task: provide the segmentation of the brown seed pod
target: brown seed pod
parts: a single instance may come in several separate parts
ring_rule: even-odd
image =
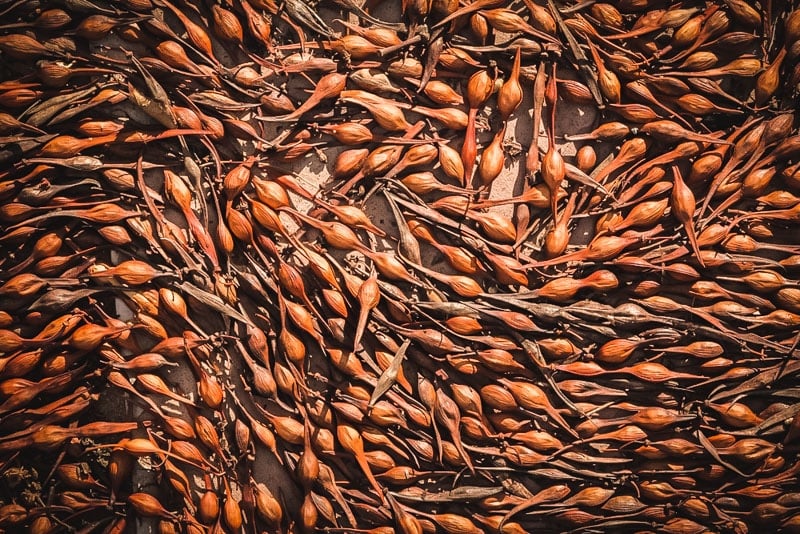
[[[346,179],[351,177],[358,173],[363,166],[370,151],[367,149],[350,149],[342,152],[337,156],[332,173],[335,178],[340,179]]]
[[[623,19],[622,15],[618,9],[612,5],[607,3],[595,3],[590,8],[590,12],[594,18],[598,20],[602,24],[615,28],[623,28]]]
[[[503,169],[505,161],[505,157],[503,148],[504,130],[497,132],[488,146],[483,150],[478,167],[478,175],[483,186],[489,186],[499,176]]]
[[[780,82],[780,72],[783,61],[785,59],[787,52],[786,48],[781,48],[777,55],[769,66],[758,76],[755,86],[755,97],[756,105],[761,106],[765,104],[779,88]]]
[[[243,43],[244,32],[241,24],[234,13],[217,4],[211,6],[213,25],[213,31],[221,40],[239,44]]]
[[[31,60],[40,57],[50,55],[48,49],[38,40],[24,34],[8,34],[0,37],[0,50],[9,57],[21,60]]]
[[[585,173],[589,173],[594,167],[597,161],[597,156],[593,147],[589,145],[585,145],[579,149],[576,155],[576,163],[578,168]]]
[[[348,145],[356,145],[371,142],[374,137],[370,129],[362,124],[353,122],[346,122],[333,125],[328,125],[320,126],[319,130],[334,137],[340,143]]]
[[[175,514],[166,510],[157,498],[149,494],[143,493],[134,493],[128,496],[128,502],[134,509],[138,513],[146,517],[159,517],[167,519],[176,519]]]
[[[646,508],[644,504],[633,496],[623,495],[618,495],[612,497],[602,505],[601,509],[613,513],[634,513]]]
[[[464,105],[464,98],[459,94],[448,84],[439,80],[430,80],[423,90],[426,96],[436,103],[442,106],[455,106]]]
[[[587,86],[574,80],[558,80],[559,94],[566,100],[579,105],[589,105],[594,103],[594,99],[590,90]]]

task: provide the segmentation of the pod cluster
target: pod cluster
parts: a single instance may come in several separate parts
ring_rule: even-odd
[[[216,0],[24,0],[0,4],[0,529],[9,532],[217,532],[434,533],[800,531],[798,360],[800,320],[800,136],[797,119],[800,45],[800,10],[795,2],[622,0],[611,2],[405,0],[401,2]]]

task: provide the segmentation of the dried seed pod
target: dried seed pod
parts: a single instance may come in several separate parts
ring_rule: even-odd
[[[514,243],[516,240],[516,228],[509,218],[498,212],[480,212],[470,211],[467,216],[476,221],[480,226],[485,235],[491,239],[499,243]]]
[[[167,519],[176,519],[176,515],[164,508],[156,497],[145,493],[134,493],[128,496],[128,502],[140,515],[147,517],[159,517]]]
[[[215,3],[211,8],[214,26],[213,27],[214,32],[221,40],[239,44],[243,43],[244,32],[241,24],[234,13]]]
[[[623,495],[617,495],[612,497],[602,505],[601,509],[614,513],[634,513],[646,508],[644,504],[633,496]]]
[[[594,99],[588,86],[574,80],[558,80],[559,94],[567,101],[580,105],[589,105],[594,103]]]
[[[333,177],[337,179],[346,179],[352,177],[360,171],[364,164],[367,157],[371,152],[367,149],[350,149],[342,152],[337,156],[332,173]]]
[[[439,162],[446,175],[457,180],[463,187],[465,184],[465,167],[460,154],[457,151],[446,144],[439,144]]]
[[[464,98],[454,90],[451,86],[444,82],[439,80],[430,80],[426,85],[423,91],[425,95],[436,103],[442,106],[455,106],[464,105]]]
[[[470,109],[478,109],[486,102],[493,91],[494,87],[494,81],[487,70],[479,70],[469,78],[466,88],[466,100]]]
[[[478,175],[483,186],[489,186],[499,176],[503,169],[505,161],[505,157],[503,148],[504,130],[497,132],[489,145],[483,150],[478,167]]]
[[[786,48],[782,48],[767,69],[766,69],[757,77],[755,88],[755,100],[757,106],[763,106],[772,96],[778,89],[780,82],[780,70],[787,53]],[[746,5],[743,1],[741,4]]]
[[[255,499],[256,510],[261,518],[271,527],[276,528],[281,524],[283,517],[283,510],[281,504],[265,484],[261,483],[256,483],[253,479],[251,486]]]
[[[444,514],[435,514],[429,517],[444,531],[449,534],[479,534],[485,531],[476,526],[472,521],[465,517],[455,514],[446,513]]]
[[[749,407],[741,403],[737,402],[721,405],[709,402],[708,406],[718,413],[723,422],[735,428],[748,428],[757,425],[763,420],[755,414]]]
[[[8,34],[0,37],[0,50],[9,57],[21,60],[31,60],[40,57],[50,55],[48,49],[38,40],[24,34]]]
[[[593,169],[597,161],[597,156],[594,148],[588,145],[585,145],[579,149],[575,157],[577,166],[582,172],[588,173]]]
[[[363,124],[352,122],[345,122],[343,123],[319,126],[319,130],[324,133],[331,135],[339,142],[346,145],[356,145],[366,143],[373,141],[374,137],[370,129]]]
[[[590,8],[590,14],[602,24],[616,28],[623,28],[623,18],[619,10],[613,5],[606,3],[595,3]]]
[[[749,4],[742,0],[724,0],[725,3],[730,10],[734,18],[739,23],[751,28],[758,27],[761,23],[761,14]]]
[[[522,88],[519,82],[519,78],[521,55],[519,47],[516,52],[513,67],[508,79],[503,84],[498,92],[497,99],[497,107],[503,120],[507,120],[519,106],[522,100],[523,96]]]

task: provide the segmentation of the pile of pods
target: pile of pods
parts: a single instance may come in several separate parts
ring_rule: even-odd
[[[800,346],[800,135],[798,129],[800,14],[796,2],[727,0],[511,1],[404,0],[400,2],[269,0],[22,0],[0,2],[0,527],[4,532],[339,532],[346,533],[703,532],[800,532]],[[596,118],[587,129],[569,129],[570,115]]]

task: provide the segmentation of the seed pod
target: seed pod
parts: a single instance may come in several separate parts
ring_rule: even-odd
[[[257,198],[271,208],[276,210],[283,207],[291,206],[291,202],[286,189],[279,182],[282,176],[275,180],[265,180],[258,178],[253,178],[252,182],[255,188]]]
[[[465,184],[465,169],[460,154],[453,148],[446,144],[439,144],[439,162],[445,174],[450,177],[456,179],[463,187]]]
[[[250,182],[252,162],[239,164],[226,174],[223,180],[223,191],[229,202],[235,200],[244,190]]]
[[[755,86],[755,101],[757,106],[763,106],[772,96],[777,90],[780,84],[780,69],[787,52],[786,48],[781,48],[777,55],[768,68],[763,71],[757,78]]]
[[[709,402],[708,406],[718,413],[722,420],[727,424],[736,428],[747,428],[755,426],[761,423],[762,419],[755,414],[749,407],[741,403],[737,402],[721,405]]]
[[[333,136],[339,142],[346,145],[356,145],[371,142],[373,139],[373,135],[369,128],[360,123],[350,122],[346,122],[334,125],[321,126],[320,131]]]
[[[370,151],[367,149],[350,149],[342,152],[337,156],[332,173],[333,177],[340,180],[350,178],[360,171],[363,166]]]
[[[479,13],[473,13],[470,17],[470,27],[474,35],[478,38],[478,42],[485,44],[487,39],[489,36],[490,28],[485,17]]]
[[[594,148],[589,145],[585,145],[579,149],[576,155],[576,163],[578,168],[585,173],[589,173],[594,167],[597,160],[597,156]]]
[[[615,494],[614,490],[610,489],[593,486],[589,486],[581,490],[574,495],[563,501],[564,506],[574,506],[594,508],[603,504]]]
[[[423,91],[428,97],[436,103],[442,106],[456,106],[463,105],[464,101],[463,97],[459,94],[449,85],[442,81],[436,80],[430,80],[426,85]]]
[[[601,509],[614,513],[633,513],[641,510],[646,506],[640,501],[633,496],[623,495],[617,495],[619,496],[614,496],[604,503]]]
[[[761,14],[746,2],[742,0],[724,0],[725,4],[727,5],[736,21],[748,27],[754,28],[761,25]]]
[[[763,193],[769,186],[776,173],[776,167],[768,167],[766,168],[756,169],[752,171],[746,176],[742,182],[742,195],[746,197],[757,197]],[[788,208],[794,206],[798,202],[790,200],[789,205],[779,206],[774,206],[780,208]]]
[[[683,69],[690,71],[701,71],[713,68],[717,64],[719,59],[717,55],[711,52],[705,51],[701,51],[690,54],[680,66]]]
[[[519,409],[519,405],[509,390],[497,384],[489,384],[480,388],[480,394],[483,401],[489,407],[502,411],[512,412]]]
[[[589,105],[595,102],[591,92],[587,86],[579,82],[572,80],[559,80],[558,83],[560,88],[559,93],[565,100],[580,105]]]
[[[520,62],[521,52],[517,47],[514,63],[509,77],[501,87],[498,92],[497,99],[497,107],[503,120],[507,120],[519,106],[523,97],[523,93],[522,88],[519,82]]]
[[[488,72],[482,69],[473,74],[469,79],[466,88],[466,100],[469,107],[473,109],[478,109],[486,102],[493,91],[494,86],[494,82]]]
[[[411,126],[406,120],[403,112],[399,107],[389,104],[385,104],[378,107],[370,107],[369,110],[375,120],[381,127],[390,132],[401,131],[407,131]]]
[[[500,130],[495,135],[490,144],[483,150],[478,168],[478,175],[483,185],[488,187],[499,176],[503,169],[505,158],[502,144],[504,137],[504,130]]]
[[[623,17],[617,8],[610,4],[604,3],[595,3],[590,8],[590,12],[594,18],[598,20],[602,24],[616,28],[623,28]]]
[[[132,285],[143,285],[149,282],[159,274],[149,263],[139,260],[128,260],[95,275],[102,278],[114,277],[127,284]]]
[[[415,57],[409,57],[395,61],[389,64],[387,71],[389,74],[398,78],[402,79],[407,77],[417,79],[422,76],[423,66]]]
[[[0,50],[10,58],[22,60],[31,60],[43,56],[50,55],[46,47],[38,40],[24,34],[12,34],[0,36]]]
[[[283,518],[283,511],[280,503],[265,484],[251,481],[251,486],[255,498],[256,510],[261,518],[269,525],[274,528],[278,527],[281,523]]]
[[[454,514],[447,513],[445,514],[435,514],[431,516],[434,522],[444,531],[449,534],[480,534],[484,532],[483,530],[479,528],[471,521],[465,517]]]
[[[621,338],[608,341],[601,346],[595,353],[595,359],[606,363],[622,363],[627,360],[640,345],[640,342],[627,339]]]
[[[694,42],[699,37],[704,18],[701,14],[691,18],[682,24],[674,33],[670,45],[674,48],[680,49],[688,46]]]
[[[374,44],[364,37],[354,34],[349,34],[342,37],[332,43],[331,48],[337,52],[347,54],[354,59],[359,60],[366,59],[376,54],[380,51],[381,46]]]
[[[361,168],[361,172],[367,177],[378,176],[384,174],[395,165],[398,163],[403,151],[403,147],[399,145],[382,145],[369,153]]]
[[[214,26],[213,29],[215,34],[222,40],[239,44],[243,43],[244,34],[242,26],[235,14],[215,3],[211,8]]]
[[[553,278],[540,288],[536,290],[537,295],[546,299],[552,300],[556,302],[565,302],[573,298],[577,293],[581,289],[582,285],[580,281],[569,277]]]
[[[550,192],[552,210],[555,215],[555,206],[557,199],[557,192],[560,185],[566,176],[566,168],[565,163],[561,154],[554,146],[548,148],[542,161],[541,172],[542,177]]]
[[[144,493],[134,493],[129,495],[127,500],[136,512],[146,517],[159,517],[167,519],[175,519],[175,515],[164,508],[155,496]]]
[[[455,130],[464,130],[469,125],[469,116],[459,109],[451,107],[437,108],[429,108],[421,106],[415,106],[410,110],[424,116],[432,118],[440,122],[444,128]]]
[[[499,243],[514,243],[516,240],[516,228],[508,217],[496,212],[488,212],[484,213],[478,212],[470,212],[469,216],[477,222],[486,236]]]
[[[209,489],[207,484],[206,491],[203,492],[198,504],[198,519],[203,523],[208,525],[213,523],[219,515],[219,499],[213,491]]]

